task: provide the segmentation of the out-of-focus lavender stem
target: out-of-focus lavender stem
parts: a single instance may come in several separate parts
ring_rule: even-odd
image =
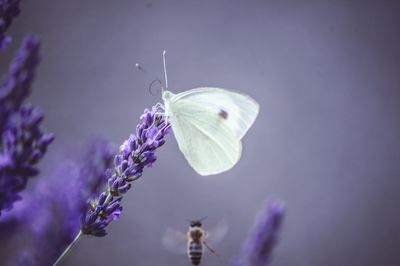
[[[268,266],[272,258],[272,254],[277,242],[284,217],[285,209],[284,203],[279,201],[270,201],[262,211],[259,216],[254,227],[251,231],[248,238],[243,247],[243,251],[240,259],[234,262],[233,266]]]
[[[53,265],[54,266],[59,265],[60,262],[70,253],[72,249],[76,244],[78,242],[82,235],[82,231],[80,230],[77,235],[74,239],[70,244],[59,257]]]

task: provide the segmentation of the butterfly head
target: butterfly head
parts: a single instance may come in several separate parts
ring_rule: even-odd
[[[162,92],[162,97],[164,101],[165,102],[170,100],[170,99],[173,95],[173,93],[169,92],[171,91],[165,90]]]

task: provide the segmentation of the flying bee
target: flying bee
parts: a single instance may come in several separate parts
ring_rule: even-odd
[[[207,235],[207,233],[202,227],[202,225],[201,220],[191,220],[190,223],[189,229],[187,233],[188,239],[187,248],[187,252],[189,260],[190,262],[191,260],[192,265],[198,265],[200,264],[203,252],[203,244],[208,248],[210,252],[216,255],[218,255],[217,254],[206,241],[205,239]]]
[[[186,234],[180,231],[175,230],[168,227],[162,240],[163,245],[166,249],[175,253],[184,253],[186,251],[188,258],[192,265],[196,266],[200,265],[203,254],[206,249],[210,251],[213,255],[218,255],[208,242],[209,239],[215,243],[219,242],[223,238],[227,231],[227,227],[226,223],[219,223],[216,227],[209,231],[205,231],[202,225],[202,221],[206,218],[204,218],[197,220],[187,220],[190,222],[188,230]],[[186,250],[185,248],[186,243]]]

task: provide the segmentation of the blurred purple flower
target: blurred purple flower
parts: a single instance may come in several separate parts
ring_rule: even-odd
[[[283,221],[285,208],[282,202],[273,201],[267,205],[267,207],[260,215],[254,227],[250,233],[248,238],[244,245],[242,255],[240,260],[234,262],[233,266],[266,266],[272,260],[272,252],[276,245],[280,231],[281,226]]]
[[[114,157],[114,168],[106,170],[106,175],[108,179],[108,186],[106,191],[100,194],[96,200],[92,201],[83,220],[81,231],[84,234],[96,236],[104,236],[107,234],[105,229],[113,220],[117,220],[120,216],[122,209],[121,202],[123,194],[129,190],[133,181],[140,178],[145,167],[151,167],[156,160],[155,151],[166,142],[164,136],[170,132],[170,126],[166,122],[163,116],[159,112],[158,107],[154,107],[150,110],[146,109],[141,117],[142,123],[137,126],[136,130],[136,134],[133,134],[121,145],[119,153]]]
[[[21,46],[17,54],[13,59],[10,65],[7,76],[5,78],[0,89],[0,132],[3,133],[7,125],[9,116],[19,110],[24,101],[29,95],[31,91],[31,85],[35,76],[36,68],[40,61],[39,54],[40,43],[38,39],[32,35],[28,35],[23,41]]]
[[[106,186],[107,179],[104,173],[112,164],[113,149],[111,149],[109,143],[103,140],[98,139],[91,142],[82,162],[77,174],[71,179],[68,175],[68,171],[63,174],[64,178],[58,177],[58,183],[54,181],[54,187],[49,189],[53,191],[59,191],[59,192],[52,195],[58,206],[62,206],[63,211],[59,214],[62,216],[63,231],[68,234],[68,241],[64,244],[69,244],[79,231],[81,224],[81,219],[85,214],[89,198],[93,198],[101,190]],[[61,185],[64,188],[60,191]]]
[[[19,6],[20,0],[0,0],[0,49],[4,49],[8,43],[10,43],[12,39],[10,36],[6,36],[5,33],[8,29],[10,26],[13,20],[20,12]]]
[[[31,241],[18,257],[24,259],[16,261],[22,265],[51,265],[74,238],[80,229],[81,223],[81,217],[85,215],[87,203],[87,199],[105,187],[107,181],[104,174],[105,170],[111,166],[114,152],[106,141],[102,140],[93,140],[90,144],[88,150],[79,164],[72,162],[64,161],[53,176],[47,179],[41,179],[32,192],[24,195],[24,200],[16,203],[13,212],[7,213],[0,222],[0,236],[2,233],[2,228],[9,229],[6,223],[17,224],[24,228],[29,228],[31,236]]]
[[[27,104],[22,103],[30,93],[32,81],[33,81],[36,68],[39,62],[39,40],[32,36],[27,36],[24,40],[21,47],[11,63],[8,75],[0,90],[0,200],[0,216],[2,210],[10,210],[14,202],[20,198],[19,192],[26,188],[26,184],[28,179],[37,175],[40,171],[34,166],[39,162],[46,152],[48,146],[54,139],[54,134],[46,134],[41,130],[41,125],[44,115],[40,108]]]

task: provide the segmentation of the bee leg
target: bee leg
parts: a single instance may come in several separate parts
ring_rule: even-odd
[[[207,247],[210,252],[217,256],[219,256],[219,254],[205,241],[203,241],[203,244]]]

